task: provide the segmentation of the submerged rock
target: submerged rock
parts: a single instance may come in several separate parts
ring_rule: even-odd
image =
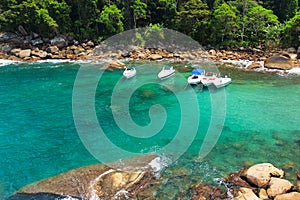
[[[54,199],[60,199],[57,197],[62,197],[69,196],[78,199],[111,199],[119,197],[136,197],[139,192],[147,187],[148,184],[155,184],[150,181],[152,181],[155,169],[152,168],[149,163],[155,159],[156,155],[146,155],[130,159],[121,163],[120,162],[112,163],[109,167],[103,164],[97,164],[71,170],[67,172],[31,184],[22,188],[9,198],[10,200],[41,199],[45,199],[49,200]]]
[[[191,200],[199,200],[212,199],[216,200],[227,199],[227,196],[225,192],[224,192],[220,189],[215,187],[211,187],[207,185],[203,184],[201,184],[194,186],[192,189],[192,195]]]

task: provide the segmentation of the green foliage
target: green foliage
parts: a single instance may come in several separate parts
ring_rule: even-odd
[[[300,11],[298,11],[295,16],[288,21],[286,23],[284,27],[283,34],[283,45],[287,47],[292,47],[290,46],[297,48],[299,45],[300,47]]]
[[[221,42],[221,45],[226,42],[228,46],[229,45],[235,41],[238,41],[240,36],[241,29],[240,28],[241,21],[238,15],[239,14],[237,8],[234,6],[226,4],[228,3],[223,3],[216,8],[213,13],[212,22],[212,29],[215,34],[214,37],[215,41],[213,42]]]
[[[154,32],[158,40],[164,38],[162,27],[174,29],[190,36],[204,45],[240,46],[255,46],[259,45],[268,48],[273,48],[281,45],[286,46],[299,46],[299,29],[300,25],[299,20],[299,11],[296,15],[296,10],[299,9],[299,0],[262,0],[260,1],[250,0],[138,0],[2,0],[0,6],[0,27],[1,31],[17,31],[20,24],[29,32],[34,32],[38,33],[44,37],[51,37],[57,34],[62,34],[73,37],[78,40],[91,39],[98,42],[122,31],[134,28],[142,27],[146,27],[147,33]],[[146,44],[147,34],[137,33],[141,34],[135,38],[141,43]]]
[[[192,37],[198,41],[203,44],[207,42],[208,27],[209,23],[208,23],[210,16],[210,11],[208,10],[208,6],[200,0],[188,0],[180,9],[176,18],[176,21],[178,30]]]
[[[124,30],[122,19],[123,19],[123,15],[121,14],[121,10],[116,7],[116,5],[111,5],[109,6],[104,6],[104,8],[100,15],[99,22],[103,24],[105,28],[103,34],[108,34],[107,36],[118,33]]]
[[[246,30],[245,34],[246,36],[254,46],[261,45],[262,45],[267,38],[265,33],[267,30],[269,26],[277,26],[279,23],[277,16],[273,14],[274,13],[270,10],[266,9],[259,5],[257,5],[251,8],[250,8],[245,17]]]
[[[146,14],[147,4],[146,4],[143,2],[139,0],[133,0],[133,4],[129,7],[133,10],[134,28],[138,27],[137,26],[137,21],[140,19],[144,19],[146,18]]]
[[[263,3],[263,5],[265,8],[273,10],[274,14],[277,15],[280,21],[283,22],[293,17],[299,8],[299,1],[297,0],[264,0]]]

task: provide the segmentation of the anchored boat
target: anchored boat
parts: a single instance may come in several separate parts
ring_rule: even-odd
[[[160,72],[158,74],[158,78],[163,79],[169,78],[170,77],[175,74],[175,68],[174,70],[173,66],[164,66]]]
[[[202,78],[204,77],[205,71],[204,69],[193,69],[192,71],[192,75],[188,77],[188,80],[187,80],[189,84],[193,85],[201,83]]]
[[[128,79],[134,77],[136,75],[136,71],[135,67],[131,66],[127,66],[129,67],[126,67],[123,73],[123,76],[127,78]]]

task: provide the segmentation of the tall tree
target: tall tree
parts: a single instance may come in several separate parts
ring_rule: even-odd
[[[297,11],[299,7],[299,1],[297,0],[263,0],[263,5],[265,8],[273,10],[274,14],[278,16],[279,20],[279,21],[283,22],[293,17]]]
[[[177,1],[175,0],[154,0],[152,1],[148,1],[147,4],[148,9],[147,17],[147,21],[148,21],[152,24],[161,24],[165,27],[172,28],[174,28],[173,23],[174,25],[174,20],[173,20],[176,15]]]
[[[267,38],[265,32],[266,32],[268,27],[271,26],[275,26],[279,24],[279,22],[277,16],[273,14],[272,10],[270,10],[266,9],[259,5],[252,7],[247,13],[246,19],[245,23],[247,24],[246,27],[246,35],[251,44],[255,46],[258,45],[263,44]]]
[[[75,34],[76,38],[81,39],[79,40],[93,38],[98,36],[100,31],[99,29],[97,20],[98,20],[100,14],[100,10],[97,5],[98,4],[98,0],[66,0],[66,1],[72,8],[71,13],[70,13],[73,23],[72,30]]]
[[[109,6],[105,6],[100,15],[100,17],[98,21],[103,24],[103,29],[102,34],[106,37],[108,37],[114,34],[124,31],[124,26],[122,20],[123,20],[123,16],[120,9],[118,9],[116,5],[111,5]]]
[[[176,19],[177,25],[178,30],[192,37],[197,40],[201,43],[205,43],[207,39],[208,23],[210,16],[210,12],[207,5],[200,0],[188,0],[180,9],[180,10]]]
[[[147,14],[146,8],[147,10],[147,4],[146,4],[140,0],[133,0],[132,5],[129,7],[131,8],[133,12],[134,28],[136,28],[137,27],[137,23],[139,19],[145,19],[146,17],[146,12]]]
[[[215,9],[212,15],[212,30],[214,30],[214,39],[215,37],[217,43],[221,42],[221,44],[225,44],[230,45],[236,43],[233,41],[238,41],[239,38],[241,34],[240,33],[240,26],[241,24],[238,11],[236,7],[231,5],[226,4],[228,3],[223,3]]]
[[[296,48],[300,47],[300,11],[298,11],[295,16],[288,21],[286,22],[283,33],[284,37],[283,41],[283,45],[287,47],[292,46]]]

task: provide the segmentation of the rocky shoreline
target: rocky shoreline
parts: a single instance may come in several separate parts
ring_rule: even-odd
[[[44,199],[58,199],[62,198],[83,199],[144,199],[151,200],[160,199],[155,197],[161,184],[165,182],[165,178],[160,174],[164,170],[160,166],[161,159],[155,155],[145,155],[129,159],[120,165],[120,161],[116,164],[111,163],[110,167],[102,164],[97,164],[71,170],[67,172],[31,184],[22,188],[10,197],[9,200]],[[212,187],[202,183],[190,184],[188,191],[184,191],[182,195],[177,195],[176,200],[190,199],[193,200],[211,199],[216,200],[227,200],[231,199],[236,200],[293,200],[300,199],[300,170],[297,174],[297,180],[294,184],[284,178],[286,172],[269,163],[261,163],[249,167],[226,175],[220,179],[220,183],[219,187]]]
[[[234,50],[223,50],[211,48],[189,48],[176,46],[168,47],[164,47],[164,45],[147,47],[116,45],[113,44],[110,46],[104,43],[97,45],[93,41],[88,41],[80,44],[76,41],[71,42],[62,37],[58,37],[48,41],[48,43],[43,43],[37,38],[29,41],[12,34],[4,33],[0,33],[0,59],[25,62],[32,62],[40,60],[57,59],[67,60],[72,60],[111,61],[126,60],[133,61],[140,60],[144,61],[151,60],[166,60],[172,62],[212,62],[218,65],[228,65],[241,68],[248,70],[264,71],[273,70],[280,70],[284,72],[291,69],[300,67],[300,49],[291,48],[283,50],[263,51],[262,49],[254,48],[245,49],[241,48]],[[125,66],[113,64],[110,65],[111,68],[122,68]]]

